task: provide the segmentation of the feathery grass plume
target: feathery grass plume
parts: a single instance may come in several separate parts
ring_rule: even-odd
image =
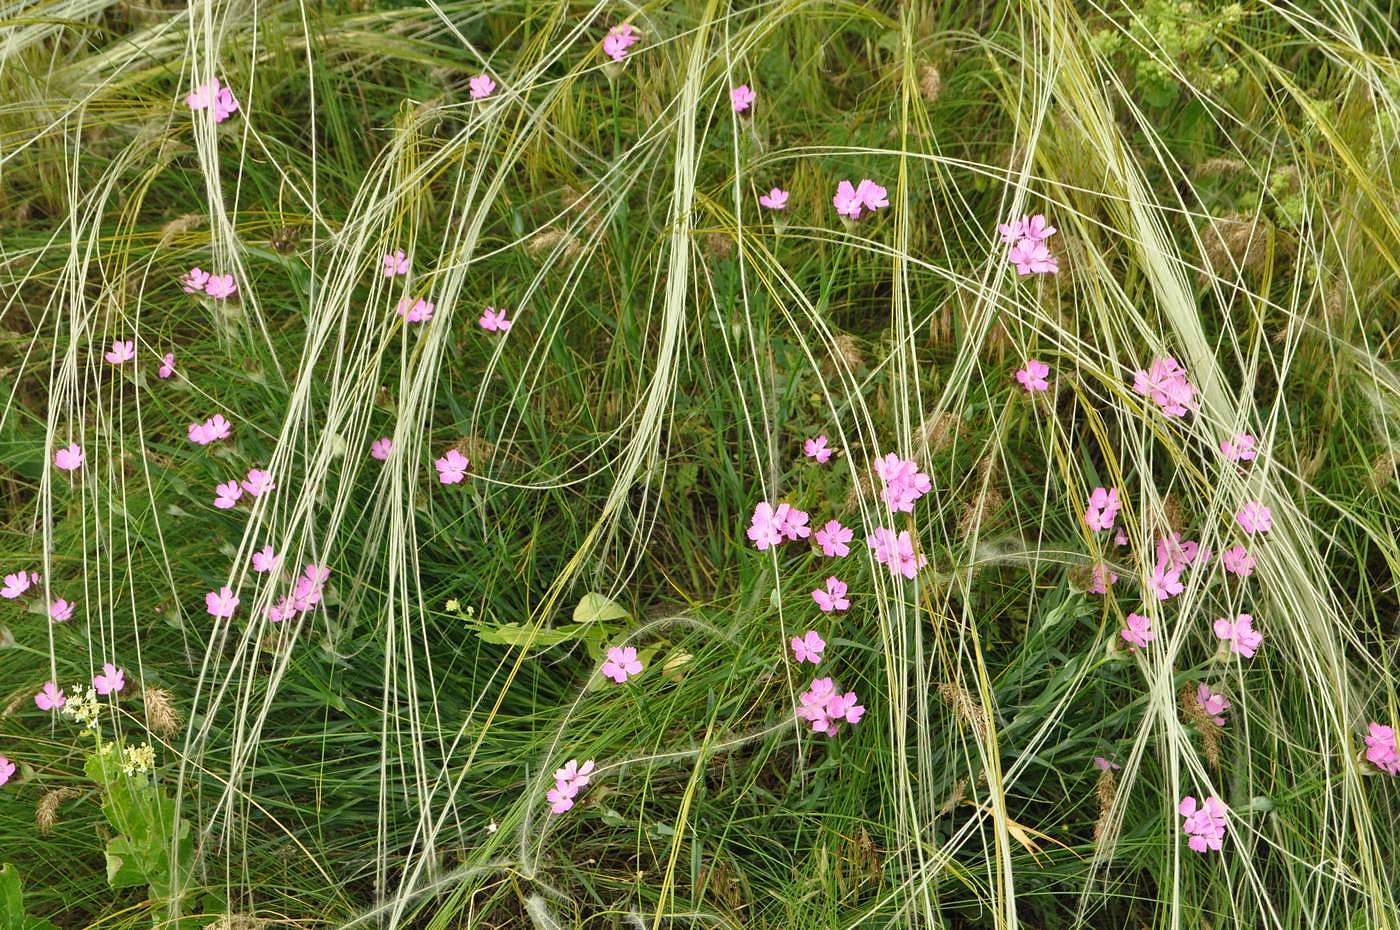
[[[1006,501],[997,484],[997,458],[995,452],[987,452],[980,460],[976,470],[976,478],[974,482],[974,497],[965,505],[958,524],[957,533],[959,540],[965,541],[976,532],[980,532],[990,516],[994,516]]]
[[[70,787],[65,787],[47,791],[36,804],[35,817],[35,824],[41,836],[50,834],[59,821],[60,806],[63,802],[78,797],[81,793],[78,789]]]
[[[558,249],[565,258],[575,258],[583,252],[583,245],[575,235],[569,231],[551,227],[542,230],[529,238],[526,242],[527,253],[535,257]]]
[[[274,926],[274,921],[247,915],[227,914],[221,916],[206,926],[206,930],[261,930],[265,927]]]
[[[151,732],[162,737],[168,738],[179,732],[183,720],[175,703],[173,694],[167,689],[156,687],[145,687],[142,692],[143,705],[145,712],[146,723]]]
[[[1098,801],[1099,811],[1093,829],[1093,837],[1096,844],[1101,851],[1111,847],[1116,841],[1116,830],[1112,830],[1112,817],[1113,807],[1117,797],[1118,783],[1114,770],[1107,768],[1100,771],[1095,784],[1095,795]]]
[[[983,708],[971,692],[961,684],[956,682],[942,682],[937,685],[939,695],[961,722],[985,738],[989,731],[988,718]]]
[[[918,83],[920,92],[927,103],[936,103],[941,93],[943,84],[941,72],[933,63],[925,63],[920,68],[918,74]]]
[[[947,450],[962,431],[964,421],[960,415],[952,411],[941,411],[928,415],[925,419],[922,439],[926,456],[936,455]]]
[[[204,214],[188,213],[179,216],[169,221],[162,226],[157,248],[162,250],[172,244],[175,240],[200,227],[204,224],[206,218]]]
[[[1178,692],[1178,702],[1183,718],[1201,735],[1204,754],[1212,767],[1219,768],[1221,760],[1221,743],[1224,734],[1223,730],[1197,701],[1194,683],[1189,683]]]
[[[1227,279],[1241,271],[1258,273],[1269,259],[1275,234],[1272,224],[1264,217],[1252,218],[1235,212],[1222,217],[1213,218],[1204,225],[1200,233],[1204,246],[1204,256],[1213,275]],[[1205,272],[1201,272],[1201,279],[1205,280]]]
[[[1226,156],[1216,156],[1204,160],[1196,167],[1197,175],[1201,177],[1215,177],[1230,174],[1238,174],[1247,172],[1251,169],[1248,164],[1240,159]]]

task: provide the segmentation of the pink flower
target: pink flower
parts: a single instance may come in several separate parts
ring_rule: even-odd
[[[859,218],[864,208],[873,211],[888,206],[887,189],[867,179],[862,179],[857,186],[853,186],[849,180],[841,180],[838,184],[837,192],[833,197],[833,203],[839,215],[855,220]]]
[[[835,735],[842,721],[854,724],[859,722],[865,711],[864,707],[856,703],[857,697],[854,692],[838,693],[832,678],[813,679],[808,690],[800,695],[797,717],[809,721],[814,732]]]
[[[1222,454],[1231,461],[1246,461],[1255,459],[1257,454],[1255,437],[1247,432],[1241,432],[1228,439],[1222,440],[1220,446]]]
[[[393,448],[393,441],[388,437],[382,437],[372,441],[370,452],[372,458],[382,461],[387,460]]]
[[[1198,809],[1196,799],[1191,796],[1185,796],[1178,807],[1178,813],[1185,818],[1182,831],[1189,837],[1188,846],[1194,851],[1204,854],[1208,850],[1220,851],[1225,833],[1227,808],[1219,798],[1214,796],[1207,797]]]
[[[784,210],[790,195],[789,192],[777,187],[773,187],[766,195],[760,195],[759,200],[760,205],[766,208],[774,210]]]
[[[1225,570],[1242,578],[1250,576],[1256,566],[1256,562],[1244,546],[1236,545],[1222,552],[1221,561]]]
[[[1016,266],[1017,274],[1024,277],[1033,274],[1053,274],[1059,271],[1058,262],[1044,242],[1029,238],[1024,238],[1017,241],[1008,252],[1007,261]]]
[[[914,501],[932,489],[929,475],[921,472],[914,460],[902,460],[893,452],[875,461],[875,471],[884,484],[881,496],[892,512],[913,512]]]
[[[104,360],[114,365],[121,365],[135,358],[135,349],[133,341],[114,341],[109,351],[104,354]]]
[[[1004,245],[1011,246],[1024,239],[1035,241],[1044,241],[1057,232],[1056,228],[1050,225],[1044,215],[1038,214],[1032,216],[1025,216],[1018,220],[1014,219],[1007,223],[998,224],[997,229]]]
[[[67,699],[64,690],[56,686],[55,682],[49,681],[44,684],[42,690],[36,694],[34,699],[38,708],[45,711],[49,711],[61,708],[66,704]]]
[[[1091,571],[1090,584],[1087,590],[1091,594],[1103,595],[1107,594],[1107,588],[1116,582],[1120,577],[1105,565],[1095,565]]]
[[[1231,651],[1247,658],[1252,658],[1262,641],[1262,634],[1253,629],[1252,615],[1240,613],[1233,621],[1227,618],[1219,618],[1214,621],[1213,628],[1218,638],[1230,644]]]
[[[220,80],[213,79],[205,84],[197,85],[192,93],[186,96],[186,103],[191,110],[202,110],[214,106],[221,88]]]
[[[901,531],[897,534],[891,529],[878,527],[867,538],[867,544],[873,551],[874,557],[879,563],[887,566],[892,575],[900,575],[909,579],[914,578],[919,570],[927,564],[926,557],[921,554],[916,555],[909,531]]]
[[[1270,531],[1273,526],[1271,509],[1258,501],[1249,501],[1243,507],[1235,516],[1237,522],[1246,533],[1262,533]]]
[[[63,448],[56,450],[54,456],[54,464],[58,469],[71,472],[79,469],[83,463],[84,456],[83,449],[75,443]]]
[[[259,469],[250,469],[246,478],[242,483],[242,488],[255,498],[259,497],[276,489],[276,485],[270,472]]]
[[[856,189],[856,193],[868,209],[872,211],[884,208],[889,206],[886,188],[875,183],[868,179],[862,179]]]
[[[323,586],[330,576],[329,566],[309,563],[304,566],[302,575],[295,582],[291,604],[293,613],[307,611],[318,605],[322,600]]]
[[[825,642],[816,631],[809,630],[802,636],[793,638],[789,641],[796,663],[809,662],[813,664],[819,664],[826,646]]]
[[[800,538],[810,537],[811,531],[808,525],[809,515],[805,512],[792,507],[788,504],[782,503],[775,512],[779,531],[786,539],[795,541]]]
[[[825,590],[818,589],[811,592],[812,597],[822,611],[827,613],[845,611],[850,607],[850,601],[846,597],[848,586],[837,578],[833,576],[826,578],[826,586]]]
[[[1047,378],[1050,370],[1048,365],[1035,359],[1028,359],[1024,367],[1015,372],[1015,378],[1028,393],[1048,391],[1049,384]]]
[[[1120,547],[1128,545],[1129,541],[1125,528],[1119,527],[1115,534],[1114,541],[1115,546]]]
[[[203,292],[210,278],[210,274],[195,266],[181,276],[180,282],[185,293],[198,293]]]
[[[23,571],[6,575],[4,579],[4,586],[0,590],[0,596],[9,599],[16,599],[31,587],[32,582],[30,573]]]
[[[93,677],[92,684],[97,693],[104,696],[121,691],[125,684],[124,672],[111,663],[104,663],[100,674]]]
[[[439,474],[439,479],[442,484],[454,484],[462,482],[470,464],[468,458],[454,448],[447,451],[445,455],[435,461],[435,466]]]
[[[777,513],[770,503],[763,501],[757,504],[751,519],[751,524],[747,531],[747,538],[754,543],[759,552],[782,543],[783,535]]]
[[[1366,750],[1365,759],[1379,769],[1393,776],[1400,773],[1400,751],[1397,751],[1397,742],[1394,728],[1371,721],[1369,725],[1369,732],[1365,739]]]
[[[595,768],[594,761],[590,759],[579,765],[576,759],[570,759],[565,766],[553,773],[557,783],[567,783],[579,788],[587,786],[591,780],[591,774]]]
[[[253,571],[259,573],[267,573],[275,570],[280,562],[280,557],[275,551],[272,545],[268,544],[253,553],[251,561]]]
[[[1158,537],[1155,549],[1157,561],[1168,565],[1174,568],[1185,568],[1197,560],[1198,556],[1209,557],[1209,552],[1201,553],[1197,542],[1188,540],[1183,541],[1179,533],[1173,532],[1168,536]]]
[[[238,289],[233,276],[228,274],[210,276],[205,286],[206,295],[215,299],[225,299],[233,295]]]
[[[278,623],[294,618],[300,612],[295,605],[290,597],[284,596],[278,600],[276,604],[267,606],[264,610],[264,614],[271,622]]]
[[[575,759],[571,759],[565,766],[554,773],[556,785],[545,794],[553,814],[561,814],[572,808],[579,791],[590,782],[589,774],[594,770],[594,762],[590,758],[580,767]]]
[[[7,757],[0,755],[0,787],[8,783],[13,776],[17,768],[16,764],[10,761]]]
[[[631,23],[622,23],[611,28],[602,43],[603,52],[618,63],[625,58],[628,48],[640,40],[640,35]]]
[[[571,785],[562,787],[557,785],[546,792],[546,798],[549,804],[551,813],[557,815],[565,813],[574,806],[574,799],[577,794],[577,789]]]
[[[1152,576],[1149,582],[1149,586],[1158,599],[1164,601],[1181,593],[1184,589],[1184,585],[1180,579],[1182,567],[1168,562],[1158,562],[1154,567]]]
[[[1093,759],[1094,766],[1101,771],[1108,771],[1121,769],[1121,765],[1102,756],[1095,756]]]
[[[815,533],[815,540],[827,557],[843,557],[849,554],[849,544],[852,540],[854,535],[853,530],[844,526],[838,520],[831,520]]]
[[[72,618],[76,604],[67,601],[63,598],[59,598],[51,603],[49,611],[52,622],[66,622]]]
[[[1121,504],[1116,488],[1096,487],[1090,495],[1084,518],[1087,525],[1093,532],[1111,529],[1121,508]]]
[[[730,99],[734,113],[741,113],[749,109],[756,98],[756,93],[745,84],[733,88],[730,92]]]
[[[222,415],[216,414],[200,424],[190,424],[188,428],[189,439],[199,445],[206,445],[227,438],[231,433],[231,424]]]
[[[174,375],[176,367],[176,360],[175,353],[171,352],[165,354],[162,358],[161,364],[158,368],[158,377],[162,379],[168,379]]]
[[[386,253],[383,257],[383,276],[390,277],[408,275],[410,263],[403,249],[397,249],[391,253]]]
[[[629,677],[640,674],[643,670],[643,664],[637,659],[637,650],[632,646],[625,647],[610,647],[607,651],[607,659],[602,666],[602,674],[619,684],[625,683]]]
[[[234,96],[230,88],[224,87],[219,90],[214,103],[215,123],[220,123],[229,118],[232,114],[240,109],[239,103]]]
[[[997,230],[1003,244],[1009,247],[1026,238],[1026,224],[1024,219],[1013,219],[1008,222],[998,224]]]
[[[826,435],[821,435],[804,440],[803,448],[805,457],[814,459],[820,464],[825,464],[831,457],[835,450],[826,445],[828,441]]]
[[[1199,683],[1196,692],[1196,701],[1201,710],[1218,726],[1224,726],[1225,720],[1222,714],[1232,706],[1223,695],[1212,691],[1205,683]]]
[[[497,88],[496,82],[488,75],[483,73],[474,77],[469,80],[469,91],[471,99],[483,99],[489,97]]]
[[[507,332],[511,327],[512,321],[506,318],[506,310],[500,310],[487,306],[478,322],[483,330],[495,332]]]
[[[432,319],[435,309],[435,305],[420,298],[405,297],[398,304],[395,311],[409,323],[421,323]]]
[[[1162,409],[1166,416],[1183,417],[1187,411],[1196,409],[1198,404],[1195,398],[1196,389],[1186,377],[1186,372],[1175,358],[1168,357],[1153,360],[1148,369],[1136,371],[1133,390],[1140,395],[1148,397]]]
[[[214,506],[219,509],[233,509],[243,493],[237,479],[232,479],[216,486],[216,496],[214,502]]]
[[[228,586],[223,586],[217,591],[208,592],[205,597],[207,612],[215,618],[230,618],[241,601]]]

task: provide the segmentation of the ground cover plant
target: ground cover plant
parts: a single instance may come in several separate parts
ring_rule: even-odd
[[[557,0],[295,3],[16,0],[0,21],[0,926],[23,928],[505,927],[1396,928],[1400,457],[1400,75],[1394,7],[1381,2],[813,2],[562,3]]]

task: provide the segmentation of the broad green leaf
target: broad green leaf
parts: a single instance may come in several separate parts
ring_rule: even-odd
[[[482,640],[491,643],[519,647],[527,646],[545,648],[576,639],[583,635],[586,626],[581,624],[552,629],[548,628],[535,628],[517,623],[510,623],[491,627],[483,627],[479,633]]]
[[[592,591],[583,596],[573,612],[573,622],[582,624],[630,619],[630,613],[623,607],[604,595]]]

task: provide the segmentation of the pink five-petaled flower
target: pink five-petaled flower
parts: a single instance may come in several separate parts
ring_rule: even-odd
[[[1007,261],[1015,266],[1019,276],[1027,276],[1033,274],[1053,274],[1058,272],[1059,268],[1057,260],[1043,241],[1023,237],[1008,250]]]
[[[913,541],[908,530],[900,531],[897,535],[893,529],[878,527],[867,538],[867,544],[873,551],[874,557],[879,563],[887,566],[891,574],[911,579],[928,563],[924,555],[915,553]]]
[[[760,195],[759,200],[760,205],[771,210],[784,210],[790,195],[789,192],[778,187],[774,187],[766,194]]]
[[[1250,577],[1257,563],[1244,546],[1236,545],[1222,552],[1221,561],[1225,570],[1240,577]]]
[[[30,573],[26,571],[9,574],[4,577],[4,585],[0,589],[0,596],[9,599],[16,599],[31,587],[32,582]]]
[[[98,694],[104,696],[121,691],[125,684],[124,672],[111,663],[104,663],[100,674],[93,677],[92,681],[93,687]]]
[[[16,764],[10,761],[7,757],[0,755],[0,786],[7,784],[14,774],[17,768]]]
[[[1242,432],[1220,442],[1220,448],[1223,455],[1229,460],[1235,462],[1253,460],[1257,457],[1256,438],[1248,432]]]
[[[624,647],[610,647],[607,651],[606,659],[601,668],[603,675],[620,684],[626,682],[629,677],[640,674],[643,670],[643,665],[637,657],[637,651],[633,646]]]
[[[1099,531],[1111,529],[1121,508],[1121,502],[1116,488],[1096,487],[1090,495],[1084,518],[1090,530]]]
[[[843,557],[849,554],[849,543],[853,540],[854,533],[852,529],[844,526],[837,520],[831,520],[815,533],[815,540],[827,557]]]
[[[210,274],[195,265],[181,277],[180,282],[185,293],[199,293],[203,292],[210,278]]]
[[[1091,569],[1089,585],[1087,589],[1088,593],[1099,595],[1105,595],[1109,586],[1117,582],[1119,576],[1105,565],[1097,564]]]
[[[790,645],[795,661],[799,663],[808,662],[815,664],[820,663],[826,643],[816,631],[810,630],[803,635],[791,638]]]
[[[386,253],[383,257],[383,275],[389,277],[408,275],[410,263],[403,249],[397,249],[391,253]]]
[[[507,318],[505,310],[487,306],[478,321],[479,326],[484,330],[492,332],[507,332],[511,327],[512,321]]]
[[[187,95],[186,102],[190,109],[195,111],[209,109],[213,113],[216,124],[223,122],[241,108],[230,88],[221,85],[216,78],[205,84],[197,85],[193,93]]]
[[[832,576],[826,579],[826,590],[818,589],[811,591],[812,597],[822,611],[827,613],[844,611],[849,608],[850,602],[846,595],[848,586],[836,577]]]
[[[915,501],[931,490],[931,483],[928,475],[921,472],[914,461],[901,459],[893,452],[875,461],[875,471],[884,484],[881,496],[892,512],[912,512]]]
[[[813,679],[808,690],[799,696],[798,718],[810,721],[813,732],[835,735],[842,721],[858,724],[866,708],[856,703],[857,697],[854,692],[839,693],[831,678]]]
[[[463,481],[466,472],[470,464],[468,458],[454,448],[448,450],[443,457],[435,460],[435,466],[439,474],[439,479],[442,484],[455,484]]]
[[[259,497],[276,489],[276,485],[270,472],[259,469],[250,469],[246,478],[242,483],[242,488],[255,498]]]
[[[1195,562],[1199,556],[1202,561],[1209,558],[1209,549],[1202,553],[1197,542],[1189,540],[1182,540],[1180,533],[1174,532],[1167,536],[1158,537],[1155,549],[1157,561],[1164,563],[1176,568],[1183,568]]]
[[[1189,848],[1199,853],[1204,853],[1210,850],[1219,851],[1222,847],[1225,834],[1227,808],[1219,798],[1213,795],[1206,798],[1199,807],[1195,798],[1188,795],[1182,799],[1178,807],[1178,813],[1185,818],[1182,829],[1189,838],[1188,843]]]
[[[795,508],[788,504],[784,503],[777,508],[776,515],[779,531],[786,539],[794,541],[801,538],[807,538],[812,534],[808,525],[809,517],[808,513]]]
[[[67,703],[66,693],[52,681],[47,681],[34,698],[36,706],[41,710],[50,711],[61,708]]]
[[[761,501],[756,505],[751,518],[751,524],[746,533],[748,539],[753,542],[760,552],[782,543],[783,537],[776,511],[768,501]]]
[[[104,354],[104,359],[109,363],[115,365],[121,365],[135,358],[135,349],[134,342],[130,340],[118,340],[113,342],[109,351]]]
[[[1157,637],[1153,630],[1150,618],[1136,613],[1129,613],[1125,618],[1125,627],[1120,632],[1121,637],[1133,647],[1144,648]]]
[[[159,379],[168,379],[174,375],[176,368],[176,358],[175,353],[169,352],[164,355],[157,371]]]
[[[1023,368],[1015,371],[1015,378],[1028,393],[1048,391],[1049,386],[1048,377],[1050,370],[1048,365],[1036,359],[1028,359]]]
[[[1180,579],[1182,567],[1167,561],[1160,561],[1155,564],[1152,575],[1149,581],[1149,586],[1159,601],[1164,601],[1181,593],[1184,589],[1184,585]]]
[[[1261,502],[1251,501],[1245,503],[1241,510],[1236,513],[1235,517],[1237,522],[1246,533],[1264,533],[1269,531],[1273,528],[1272,511]]]
[[[1121,765],[1102,756],[1095,756],[1093,759],[1094,766],[1101,771],[1108,771],[1121,769]]]
[[[74,471],[79,469],[83,462],[84,454],[82,448],[75,443],[66,447],[56,450],[54,454],[54,464],[58,469],[66,471]]]
[[[221,414],[216,414],[201,423],[191,423],[188,428],[188,436],[191,441],[200,445],[206,445],[227,438],[231,433],[231,424]]]
[[[748,85],[744,84],[733,88],[730,92],[730,99],[733,111],[737,113],[741,113],[749,109],[757,97],[755,93]]]
[[[874,211],[888,206],[887,189],[868,179],[862,179],[854,188],[849,180],[840,180],[836,194],[833,197],[833,204],[839,215],[853,220],[858,219],[864,209]]]
[[[1204,683],[1199,683],[1196,692],[1197,705],[1216,726],[1225,726],[1224,712],[1230,709],[1230,704],[1223,694],[1215,693]]]
[[[1400,773],[1400,750],[1397,750],[1397,743],[1395,731],[1392,727],[1375,722],[1369,722],[1369,734],[1365,738],[1366,751],[1365,758],[1380,770],[1393,776]]]
[[[387,460],[393,448],[393,441],[388,437],[382,437],[373,441],[371,445],[370,454],[372,458],[382,461]]]
[[[240,486],[237,478],[216,485],[216,496],[214,502],[214,506],[219,509],[233,509],[243,494],[243,490]]]
[[[215,299],[225,299],[233,295],[238,289],[234,278],[230,273],[221,275],[211,275],[205,286],[206,295]]]
[[[566,765],[555,772],[555,787],[549,790],[546,795],[552,814],[561,814],[572,808],[578,792],[590,782],[590,774],[594,768],[594,760],[588,759],[580,766],[575,759],[570,759]]]
[[[1014,219],[1007,223],[998,224],[997,229],[1004,245],[1011,246],[1024,239],[1036,241],[1044,241],[1057,232],[1056,227],[1051,226],[1044,215],[1038,214],[1031,216],[1025,216],[1018,220]]]
[[[1173,356],[1153,360],[1148,369],[1135,372],[1133,390],[1140,395],[1148,397],[1162,409],[1165,415],[1175,417],[1184,416],[1188,410],[1194,410],[1198,405],[1195,399],[1196,388],[1187,378],[1185,370]]]
[[[835,450],[828,446],[827,438],[824,434],[804,440],[803,447],[804,455],[809,458],[815,459],[817,463],[824,464],[830,459]]]
[[[51,603],[49,611],[52,622],[66,622],[72,618],[76,604],[67,601],[63,598],[59,598]]]
[[[280,561],[280,557],[275,551],[273,545],[269,544],[253,553],[251,561],[253,571],[259,573],[267,573],[276,569]]]
[[[1232,621],[1228,618],[1219,618],[1214,621],[1213,629],[1218,638],[1229,643],[1230,650],[1246,658],[1252,658],[1263,639],[1262,634],[1254,629],[1252,615],[1240,613]]]
[[[240,600],[228,586],[222,586],[219,590],[208,592],[205,597],[207,613],[216,618],[231,618],[240,602]]]
[[[420,298],[405,297],[398,304],[395,311],[409,323],[421,323],[432,319],[436,305]]]
[[[611,28],[602,43],[602,49],[613,61],[620,62],[626,57],[628,48],[640,40],[640,35],[634,26],[629,23],[622,23]]]
[[[487,74],[483,74],[472,77],[469,81],[469,92],[471,99],[483,99],[489,97],[497,88],[496,82]]]

